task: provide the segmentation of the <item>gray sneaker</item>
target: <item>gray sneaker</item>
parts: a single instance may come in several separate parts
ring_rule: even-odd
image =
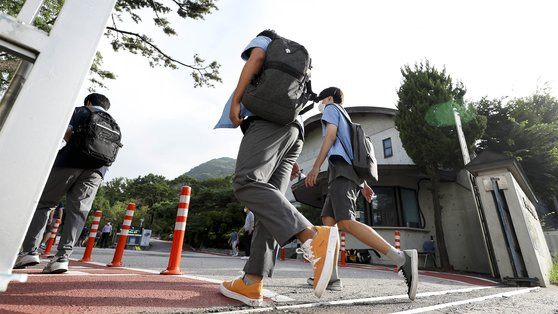
[[[336,279],[338,280],[330,281],[328,284],[326,288],[326,290],[335,291],[340,291],[344,288],[340,279]],[[314,284],[314,279],[315,278],[312,277],[308,278],[307,283],[311,286],[315,285]]]
[[[69,263],[68,256],[65,255],[61,256],[56,256],[52,258],[52,259],[45,267],[42,271],[42,273],[59,274],[68,271],[68,261]]]
[[[409,250],[404,250],[405,258],[405,264],[398,269],[402,272],[405,278],[406,283],[408,287],[408,295],[410,300],[414,300],[416,295],[418,282],[418,255],[417,250],[413,249]]]
[[[36,252],[25,252],[20,254],[19,254],[13,267],[13,269],[22,269],[26,267],[27,266],[32,266],[36,265],[40,263],[40,257],[38,253]]]

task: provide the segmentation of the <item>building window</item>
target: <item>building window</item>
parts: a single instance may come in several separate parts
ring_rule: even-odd
[[[387,158],[393,156],[393,154],[391,138],[387,138],[383,140],[383,144],[384,158]]]
[[[370,205],[370,215],[364,220],[358,220],[373,226],[421,228],[422,226],[416,190],[399,187],[388,187],[384,186],[380,187],[372,187],[374,192],[374,196]],[[358,204],[356,209],[359,210]]]
[[[372,221],[372,226],[398,226],[397,209],[397,203],[396,199],[395,188],[391,187],[373,187],[375,195],[371,203]]]
[[[411,189],[401,188],[400,191],[402,210],[403,226],[407,227],[420,228],[420,220],[417,199],[416,191]]]

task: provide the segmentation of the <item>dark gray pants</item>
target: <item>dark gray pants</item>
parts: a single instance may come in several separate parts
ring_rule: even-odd
[[[57,205],[65,194],[66,196],[66,202],[63,214],[64,218],[64,226],[60,235],[60,239],[56,256],[70,255],[76,240],[83,229],[88,213],[91,207],[97,191],[102,181],[102,176],[95,170],[70,168],[53,167],[50,174],[23,242],[22,249],[23,252],[32,252],[37,250],[38,245],[46,226],[48,218],[49,211]]]
[[[292,166],[296,161],[302,149],[303,142],[299,137],[299,129],[294,123],[284,126],[263,120],[257,120],[252,122],[241,142],[236,164],[236,168],[234,180],[234,188],[237,199],[254,213],[255,219],[255,226],[252,241],[250,257],[244,268],[244,273],[271,277],[279,248],[278,242],[283,246],[297,234],[312,225],[284,196],[289,183]]]

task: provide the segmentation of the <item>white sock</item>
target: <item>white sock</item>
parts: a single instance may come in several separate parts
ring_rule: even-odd
[[[403,251],[395,249],[394,247],[390,246],[390,247],[386,255],[389,258],[399,267],[400,267],[405,264],[405,255]]]

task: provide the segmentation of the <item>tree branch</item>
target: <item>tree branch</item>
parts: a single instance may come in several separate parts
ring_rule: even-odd
[[[153,43],[147,40],[141,35],[137,33],[132,32],[118,29],[114,27],[107,26],[107,29],[110,30],[123,34],[129,35],[138,38],[146,44],[153,48],[154,49],[161,55],[165,58],[173,62],[200,72],[200,73],[205,70],[209,68],[210,68],[210,66],[200,67],[196,67],[182,62],[173,58],[165,53]]]

